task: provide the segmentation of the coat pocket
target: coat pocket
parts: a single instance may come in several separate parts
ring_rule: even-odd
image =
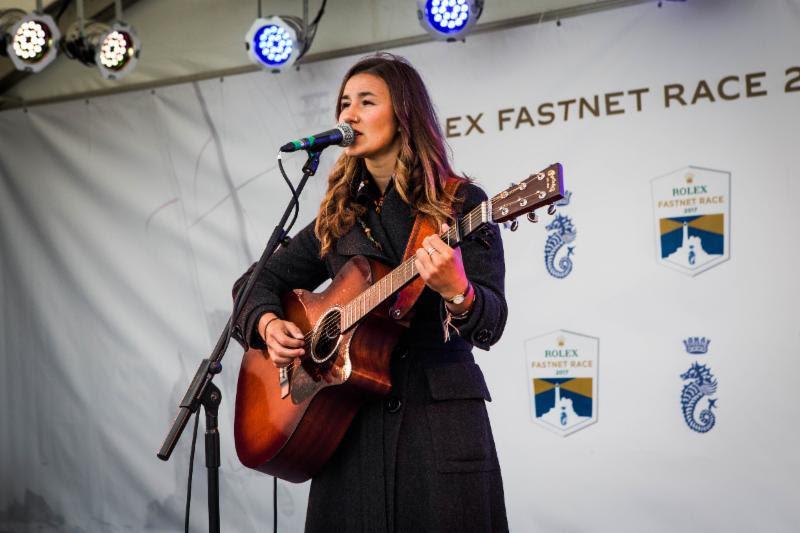
[[[492,400],[479,366],[471,361],[426,367],[425,371],[431,399],[426,408],[431,434],[433,449],[439,472],[473,472],[494,470],[499,468],[485,402]]]

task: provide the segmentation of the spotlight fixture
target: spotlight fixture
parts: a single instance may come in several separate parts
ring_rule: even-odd
[[[259,0],[258,7],[259,14],[245,35],[245,47],[250,61],[269,71],[276,72],[289,68],[302,58],[310,47],[315,36],[318,24],[323,14],[327,0],[323,1],[318,13],[312,22],[308,24],[308,0],[303,1],[304,14],[303,19],[293,16],[273,15],[265,18],[261,17],[261,6]]]
[[[480,17],[483,10],[484,0],[417,0],[417,13],[420,24],[434,39],[449,41],[463,40]]]
[[[75,59],[88,66],[96,66],[104,78],[111,80],[121,79],[134,69],[140,55],[141,43],[133,28],[123,22],[118,21],[109,26],[101,22],[80,20],[71,26],[66,35],[63,49],[68,58]]]
[[[0,53],[9,57],[17,70],[34,73],[40,72],[56,58],[61,34],[57,25],[51,16],[37,11],[27,13],[20,9],[0,10]]]
[[[305,43],[302,21],[295,17],[272,16],[267,18],[257,18],[248,31],[245,38],[245,46],[251,61],[262,66],[267,69],[276,71],[291,67],[301,56]]]
[[[118,80],[129,74],[135,67],[141,51],[141,43],[132,26],[122,21],[121,0],[116,0],[116,21],[110,25],[97,21],[85,20],[83,16],[83,0],[77,0],[78,16],[76,21],[69,29],[66,34],[63,45],[64,52],[70,59],[75,59],[88,66],[96,66],[104,78],[111,80]]]

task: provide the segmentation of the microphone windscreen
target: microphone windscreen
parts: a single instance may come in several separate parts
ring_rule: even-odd
[[[337,129],[341,130],[342,136],[342,140],[339,144],[339,146],[345,147],[353,144],[355,139],[355,134],[351,126],[347,123],[341,123],[337,124]]]

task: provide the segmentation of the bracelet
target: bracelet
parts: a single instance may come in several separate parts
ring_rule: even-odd
[[[472,305],[465,311],[460,314],[457,315],[453,314],[445,305],[446,312],[450,319],[453,320],[462,320],[468,317],[472,309]]]
[[[268,327],[271,322],[278,319],[278,317],[274,316],[266,323],[263,329],[262,339],[266,342],[266,338],[267,330]]]
[[[455,315],[451,312],[447,305],[443,303],[445,313],[445,317],[443,323],[444,341],[447,342],[450,340],[450,329],[453,329],[457,334],[461,334],[459,328],[452,322],[466,319],[474,307],[474,299],[473,302],[467,310],[462,313]]]

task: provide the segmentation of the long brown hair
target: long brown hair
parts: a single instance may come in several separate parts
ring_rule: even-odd
[[[386,53],[381,53],[362,59],[347,71],[339,89],[336,106],[337,121],[341,111],[341,100],[347,81],[355,75],[365,73],[377,76],[387,84],[399,130],[401,145],[394,176],[394,184],[401,198],[417,212],[421,212],[433,220],[437,226],[451,219],[450,207],[455,198],[444,189],[447,178],[455,177],[448,161],[446,147],[436,114],[424,83],[419,74],[404,58]],[[352,182],[363,170],[364,160],[341,154],[328,177],[328,189],[321,203],[315,226],[315,233],[321,244],[321,257],[331,251],[334,241],[347,233],[359,217],[365,213],[366,207],[352,200]]]

